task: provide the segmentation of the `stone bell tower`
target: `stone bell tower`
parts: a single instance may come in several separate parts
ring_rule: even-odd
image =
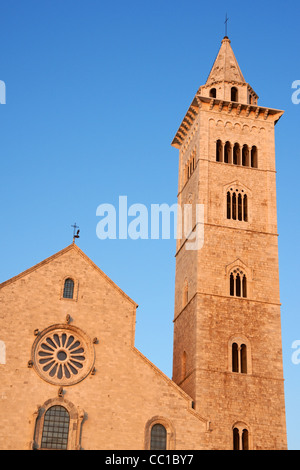
[[[179,150],[179,172],[178,205],[191,204],[194,209],[198,203],[204,207],[204,242],[201,249],[187,250],[187,240],[184,236],[177,241],[176,256],[173,379],[194,401],[194,409],[210,421],[210,449],[285,449],[287,445],[286,432],[279,287],[276,194],[275,148],[274,127],[284,112],[258,104],[258,96],[244,78],[231,47],[231,41],[225,36],[206,83],[199,88],[171,144]],[[195,234],[198,221],[193,218],[193,229]]]

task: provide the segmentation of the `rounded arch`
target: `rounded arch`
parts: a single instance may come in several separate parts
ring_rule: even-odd
[[[230,372],[249,375],[252,374],[252,356],[251,343],[249,339],[245,336],[236,332],[228,341],[228,371]]]
[[[68,277],[64,279],[63,294],[63,298],[66,299],[73,299],[74,297],[74,292],[75,282],[73,278],[72,277]]]
[[[236,102],[238,101],[238,91],[237,87],[231,87],[231,101]]]
[[[249,214],[250,214],[249,206],[251,199],[251,191],[243,185],[236,181],[224,186],[224,214],[225,218],[229,219],[233,221],[244,222],[250,222]]]
[[[50,443],[45,447],[46,440],[45,439],[45,432],[52,432],[49,428],[49,421],[47,418],[51,413],[51,419],[55,422],[55,413],[57,414],[58,422],[58,427],[62,425],[60,430],[61,434],[64,434],[64,450],[78,450],[80,447],[81,426],[85,416],[84,412],[78,408],[72,403],[62,397],[58,397],[47,400],[41,407],[40,406],[34,414],[34,434],[31,449],[53,448]]]
[[[244,422],[240,421],[237,422],[232,425],[233,448],[233,450],[250,450],[252,447],[252,442],[251,436],[252,436],[249,425]]]
[[[211,88],[209,92],[209,96],[212,98],[216,98],[217,92],[216,88]]]
[[[162,416],[157,415],[159,416],[155,416],[148,420],[145,426],[145,443],[144,447],[146,451],[151,449],[151,433],[154,426],[158,425],[162,426],[165,430],[166,434],[166,450],[175,450],[175,430],[170,420]]]

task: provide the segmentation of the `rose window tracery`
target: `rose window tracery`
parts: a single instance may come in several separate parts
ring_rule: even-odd
[[[85,378],[91,370],[94,362],[94,352],[92,342],[84,332],[76,327],[68,325],[55,325],[45,330],[39,335],[34,344],[32,353],[34,366],[39,375],[45,380],[51,383],[59,385],[70,385],[77,383]]]

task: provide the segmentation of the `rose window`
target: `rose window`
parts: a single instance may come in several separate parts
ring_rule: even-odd
[[[80,381],[90,372],[94,361],[94,353],[92,343],[88,337],[79,329],[69,325],[58,325],[49,328],[39,335],[33,346],[33,359],[34,367],[42,378],[51,383],[59,385],[71,385]]]

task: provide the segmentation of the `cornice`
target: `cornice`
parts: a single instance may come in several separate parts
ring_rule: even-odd
[[[192,125],[199,114],[200,110],[212,112],[218,114],[224,114],[234,116],[239,116],[245,118],[251,118],[252,120],[267,121],[271,121],[276,124],[284,113],[284,111],[272,108],[243,103],[222,100],[214,98],[204,97],[197,93],[192,102],[171,144],[174,148],[180,148],[184,142]]]

